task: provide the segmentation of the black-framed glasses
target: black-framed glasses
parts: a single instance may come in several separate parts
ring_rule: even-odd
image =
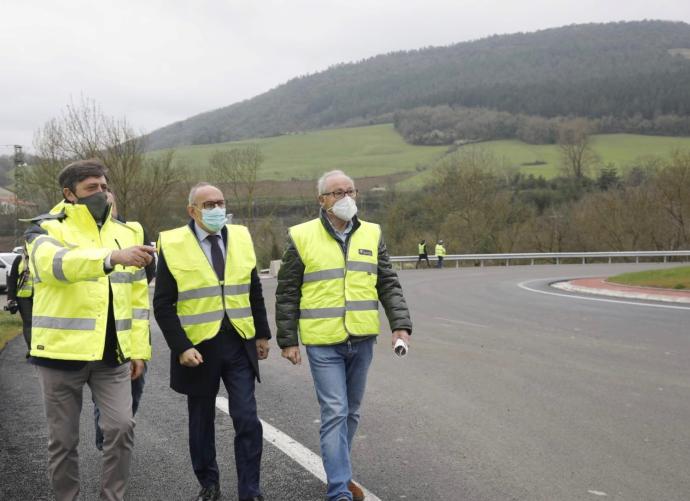
[[[358,193],[358,189],[349,189],[347,190],[336,190],[331,192],[323,193],[322,196],[332,196],[337,199],[342,199],[346,195],[352,198],[356,197]]]
[[[211,210],[217,207],[221,208],[225,208],[225,201],[223,200],[217,200],[215,201],[207,201],[202,203],[201,206],[204,209]]]

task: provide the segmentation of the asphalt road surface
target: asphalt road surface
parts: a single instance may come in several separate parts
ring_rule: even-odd
[[[388,334],[380,337],[369,379],[360,428],[353,452],[355,478],[381,500],[625,500],[690,500],[690,308],[630,301],[586,300],[548,288],[551,279],[596,276],[651,267],[647,265],[563,265],[404,271],[400,274],[416,327],[409,356],[400,360],[393,355]],[[160,332],[154,327],[154,353],[137,422],[129,500],[179,500],[192,498],[198,488],[188,459],[185,399],[168,388],[168,351]],[[51,500],[46,470],[46,432],[37,378],[31,366],[23,362],[24,342],[19,336],[0,355],[0,500]],[[262,363],[263,383],[256,389],[260,418],[318,455],[318,411],[307,363],[295,368],[282,358],[273,340],[269,361]],[[323,483],[288,453],[265,441],[262,480],[266,500],[321,500],[325,491]],[[93,445],[92,407],[89,390],[85,391],[80,450],[83,500],[97,499],[101,458]],[[217,440],[223,500],[237,499],[230,417],[217,412]],[[273,312],[274,279],[263,281],[269,310]]]

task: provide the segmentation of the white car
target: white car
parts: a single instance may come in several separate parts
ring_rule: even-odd
[[[21,255],[13,252],[8,253],[4,252],[0,254],[0,291],[6,291],[7,285],[8,276],[11,270],[12,265],[15,259],[17,259]]]

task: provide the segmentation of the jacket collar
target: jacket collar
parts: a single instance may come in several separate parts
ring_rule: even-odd
[[[331,237],[338,241],[340,241],[335,234],[335,231],[327,217],[326,212],[323,208],[320,208],[319,215],[322,225]],[[357,216],[355,215],[352,220],[352,229],[348,235],[352,235],[357,229],[361,224]]]
[[[193,235],[198,238],[197,235],[196,229],[196,225],[194,219],[190,219],[188,223],[188,226],[192,232]],[[221,236],[224,243],[226,243],[228,239],[228,234],[227,225],[225,225],[221,230]]]

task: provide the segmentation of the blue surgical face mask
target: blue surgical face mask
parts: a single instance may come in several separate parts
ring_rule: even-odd
[[[205,227],[211,231],[211,232],[215,233],[221,230],[228,220],[226,213],[226,208],[215,207],[212,209],[202,209],[202,221]]]

